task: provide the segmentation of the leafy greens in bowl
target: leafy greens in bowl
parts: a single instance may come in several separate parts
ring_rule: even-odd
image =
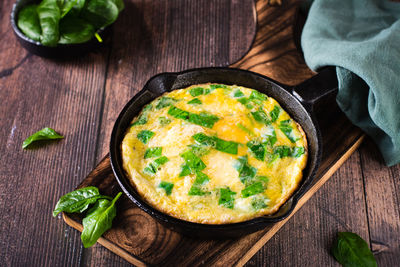
[[[81,54],[96,47],[103,41],[100,35],[105,36],[109,30],[108,26],[115,22],[119,14],[124,8],[123,0],[43,0],[39,1],[31,0],[17,0],[13,7],[11,18],[11,23],[18,39],[23,46],[31,52],[40,56],[51,57],[67,56],[77,54]]]

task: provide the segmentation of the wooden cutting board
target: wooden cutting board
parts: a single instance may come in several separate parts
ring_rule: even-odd
[[[334,98],[328,99],[316,109],[317,119],[321,128],[323,139],[323,153],[321,165],[310,190],[301,198],[292,214],[284,220],[255,233],[237,239],[221,240],[202,240],[190,238],[169,230],[133,204],[127,197],[123,196],[118,202],[118,211],[113,223],[113,228],[106,232],[98,241],[102,245],[133,264],[140,266],[152,265],[163,266],[211,266],[240,266],[244,264],[293,216],[332,175],[355,150],[362,143],[363,133],[349,122],[336,105]],[[279,81],[286,80],[292,85],[314,75],[301,61],[301,56],[297,50],[293,38],[294,30],[290,27],[283,31],[274,28],[274,20],[286,20],[292,24],[296,13],[295,6],[287,13],[272,12],[266,1],[257,1],[254,12],[258,27],[254,42],[248,53],[238,62],[231,66],[250,70],[263,74]],[[121,190],[113,175],[108,154],[82,182],[78,187],[97,186],[103,194],[114,195]],[[299,74],[294,77],[285,77],[284,64],[270,63],[278,56],[286,62],[299,65]],[[82,231],[81,217],[76,214],[62,214],[65,222],[77,230]],[[281,39],[282,35],[287,37],[284,42],[276,42]]]

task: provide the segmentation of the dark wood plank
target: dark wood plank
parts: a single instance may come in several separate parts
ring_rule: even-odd
[[[361,155],[361,163],[363,174],[365,189],[367,211],[369,226],[369,238],[371,242],[371,248],[377,260],[379,266],[395,266],[399,264],[400,256],[400,202],[398,197],[399,187],[399,165],[389,168],[385,166],[377,148],[369,138],[360,151]]]
[[[104,88],[106,62],[109,49],[106,47],[98,52],[76,60],[64,61],[47,60],[28,54],[17,42],[9,22],[11,7],[15,1],[0,1],[0,100],[0,127],[0,155],[2,163],[0,167],[0,234],[0,261],[2,266],[55,266],[60,265],[75,266],[79,265],[82,252],[79,234],[62,223],[61,216],[54,218],[50,215],[58,198],[75,187],[77,182],[94,167],[96,142],[98,134],[102,95]],[[65,139],[48,145],[39,149],[23,151],[21,147],[23,140],[31,134],[46,126],[52,127],[65,135]]]

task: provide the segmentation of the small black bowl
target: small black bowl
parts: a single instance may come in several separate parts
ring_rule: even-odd
[[[310,187],[320,162],[322,150],[321,135],[313,110],[314,101],[327,93],[329,88],[334,93],[338,85],[326,77],[331,76],[336,80],[334,69],[317,75],[315,79],[310,79],[291,92],[291,88],[286,87],[262,75],[252,72],[238,69],[213,67],[188,70],[176,73],[162,73],[151,78],[145,85],[142,90],[138,93],[128,102],[119,115],[112,130],[110,144],[110,160],[115,177],[128,198],[140,208],[171,229],[190,236],[205,238],[231,238],[255,232],[286,218],[291,214],[300,198]],[[308,159],[307,166],[304,170],[302,182],[294,193],[280,208],[274,215],[263,216],[246,221],[237,223],[213,225],[189,222],[173,217],[154,208],[142,198],[130,181],[123,168],[120,145],[132,120],[138,115],[144,106],[164,93],[195,84],[207,83],[208,82],[242,86],[256,89],[276,99],[291,116],[296,121],[301,125],[306,134],[308,143]],[[312,95],[303,94],[303,89],[314,89]]]
[[[90,40],[84,43],[74,44],[59,44],[54,47],[45,46],[39,42],[31,39],[24,35],[20,30],[17,25],[18,14],[22,7],[32,3],[37,3],[37,0],[17,0],[12,9],[11,14],[11,24],[17,39],[22,46],[31,53],[42,57],[49,58],[65,58],[81,56],[89,52],[99,48],[104,43],[101,43],[94,37]],[[111,25],[98,31],[99,36],[100,35],[104,42],[111,33]]]

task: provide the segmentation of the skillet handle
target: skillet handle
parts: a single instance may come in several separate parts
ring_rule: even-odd
[[[311,78],[296,86],[292,90],[292,94],[307,108],[313,110],[316,105],[323,99],[327,97],[332,96],[337,93],[338,87],[338,83],[336,73],[336,68],[332,66],[323,68],[319,73]]]

